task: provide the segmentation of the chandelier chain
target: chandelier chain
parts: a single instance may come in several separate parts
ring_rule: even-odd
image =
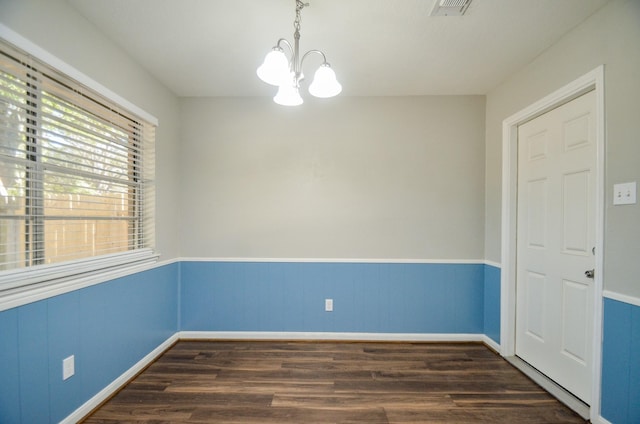
[[[304,2],[300,0],[296,0],[296,16],[294,22],[294,28],[296,32],[299,32],[300,28],[301,18],[301,12],[304,7],[309,6],[309,3],[304,3]]]

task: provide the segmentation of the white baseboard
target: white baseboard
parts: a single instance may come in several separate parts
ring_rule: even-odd
[[[482,342],[497,353],[500,354],[501,352],[501,348],[500,344],[499,344],[489,337],[483,334],[482,337]]]
[[[176,341],[189,339],[194,340],[305,340],[328,341],[377,341],[400,342],[482,342],[497,352],[500,352],[500,346],[487,336],[483,334],[451,334],[429,333],[347,333],[325,332],[237,332],[215,331],[181,331],[174,334],[128,370],[60,422],[62,424],[73,424],[84,418],[102,403],[108,399],[140,372],[154,361]]]
[[[114,394],[140,372],[149,365],[173,344],[179,340],[178,333],[175,333],[124,373],[77,409],[71,414],[61,421],[60,424],[73,424],[78,422],[85,417],[101,404]]]
[[[495,342],[489,343],[489,338],[482,334],[451,334],[429,333],[352,333],[330,332],[237,332],[215,331],[183,331],[178,333],[179,339],[219,340],[292,340],[335,341],[393,341],[418,342],[422,341],[429,342],[481,342],[491,345]]]

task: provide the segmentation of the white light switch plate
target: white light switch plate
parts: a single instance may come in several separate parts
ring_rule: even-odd
[[[619,205],[636,204],[636,182],[631,182],[629,183],[614,184],[613,205]]]

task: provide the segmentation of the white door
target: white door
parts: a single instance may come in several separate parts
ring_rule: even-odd
[[[595,91],[584,95],[520,126],[518,132],[517,262],[516,269],[516,355],[586,403],[591,404],[591,383],[594,280],[584,273],[594,268],[596,192]]]

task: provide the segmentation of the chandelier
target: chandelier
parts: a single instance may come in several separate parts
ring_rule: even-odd
[[[273,100],[280,105],[295,106],[302,104],[303,100],[300,94],[300,84],[304,77],[302,70],[302,64],[309,55],[318,53],[322,58],[323,62],[314,74],[314,78],[308,89],[309,93],[316,97],[325,98],[336,96],[342,91],[342,87],[336,78],[335,73],[327,61],[324,53],[319,50],[310,50],[300,57],[299,48],[301,12],[303,8],[310,5],[300,0],[296,0],[296,16],[294,22],[294,46],[282,37],[277,43],[266,56],[264,62],[257,70],[258,77],[266,83],[280,87]],[[288,59],[282,47],[284,44],[290,53],[290,59]]]

